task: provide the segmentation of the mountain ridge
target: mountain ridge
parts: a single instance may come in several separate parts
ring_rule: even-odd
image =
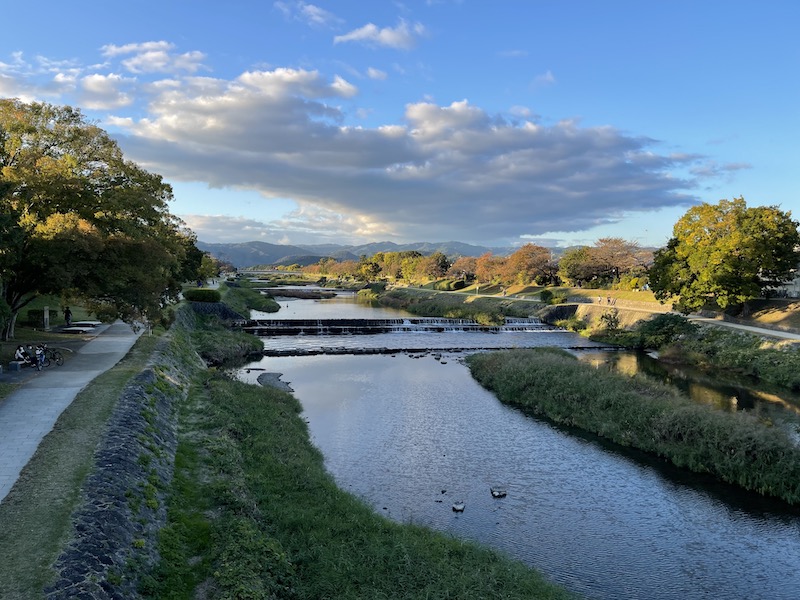
[[[323,258],[329,257],[338,260],[358,260],[362,255],[371,256],[379,252],[417,251],[424,255],[441,252],[452,259],[461,256],[472,256],[476,257],[489,252],[495,255],[506,255],[514,250],[510,248],[495,248],[473,245],[455,241],[443,242],[420,242],[405,244],[399,244],[388,241],[357,245],[323,244],[311,245],[283,245],[257,241],[237,243],[210,243],[199,241],[195,244],[202,251],[207,252],[213,257],[230,263],[237,268],[241,268],[259,265],[286,265],[297,264],[304,265],[313,264]]]

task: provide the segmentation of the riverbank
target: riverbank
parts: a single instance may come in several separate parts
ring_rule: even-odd
[[[283,391],[241,383],[206,365],[225,352],[214,348],[195,314],[186,307],[178,309],[176,323],[162,338],[149,337],[118,367],[88,386],[67,410],[28,467],[17,495],[25,501],[0,505],[0,547],[4,548],[0,596],[12,598],[132,597],[163,598],[227,597],[278,598],[449,597],[564,598],[568,596],[529,568],[489,550],[417,526],[391,523],[353,496],[337,488],[311,442],[296,399]],[[215,338],[230,352],[230,338]],[[70,457],[69,476],[62,459]],[[201,345],[205,361],[197,356]]]
[[[780,498],[790,504],[800,504],[800,449],[783,428],[767,426],[748,414],[720,412],[706,405],[696,404],[669,387],[642,377],[628,377],[583,364],[564,351],[551,349],[534,349],[475,354],[466,359],[475,380],[496,394],[501,401],[563,425],[573,426],[601,436],[621,445],[628,446],[665,458],[677,466],[701,473],[708,473],[724,481],[761,494]]]

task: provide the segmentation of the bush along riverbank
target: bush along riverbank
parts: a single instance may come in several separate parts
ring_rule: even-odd
[[[756,380],[786,388],[795,391],[800,391],[800,343],[770,339],[740,330],[729,329],[722,326],[694,324],[682,316],[671,314],[664,314],[639,323],[628,330],[612,329],[594,333],[590,339],[611,343],[638,350],[647,349],[658,350],[661,361],[691,365],[710,371],[724,370],[748,376]]]
[[[572,426],[594,433],[619,444],[632,447],[663,457],[678,466],[700,473],[708,473],[724,481],[761,494],[777,497],[791,504],[800,504],[800,449],[782,429],[764,425],[747,414],[721,412],[705,405],[698,405],[669,387],[638,376],[631,378],[581,363],[567,352],[556,349],[531,349],[475,354],[467,358],[467,363],[475,379],[504,402],[561,424]]]
[[[239,281],[221,284],[219,288],[220,289],[222,301],[234,311],[243,316],[243,318],[249,318],[250,309],[270,313],[279,311],[280,307],[279,303],[272,297],[262,293],[253,287],[263,287],[263,284],[258,284],[244,280],[237,280]]]

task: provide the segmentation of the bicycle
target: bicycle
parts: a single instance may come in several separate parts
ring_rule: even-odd
[[[53,361],[57,366],[62,366],[64,361],[62,353],[60,351],[48,348],[46,344],[43,344],[42,347],[44,354],[42,361],[42,367],[49,367]]]

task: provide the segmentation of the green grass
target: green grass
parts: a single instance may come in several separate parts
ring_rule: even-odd
[[[362,501],[339,489],[325,470],[321,453],[311,445],[298,401],[288,393],[207,375],[193,386],[182,416],[179,468],[173,487],[169,525],[162,533],[160,551],[164,560],[147,584],[146,595],[153,598],[194,598],[199,585],[208,597],[233,598],[359,599],[364,598],[456,598],[464,600],[490,598],[564,598],[566,594],[520,563],[483,548],[417,526],[396,524],[378,515]]]
[[[195,348],[207,364],[220,365],[226,362],[240,360],[248,355],[263,351],[263,344],[259,338],[248,333],[233,331],[224,327],[212,318],[204,318],[197,316],[198,322],[202,322],[203,326],[194,331],[192,337]]]
[[[0,581],[0,598],[41,598],[43,586],[55,577],[51,566],[65,544],[71,531],[71,515],[79,500],[80,488],[92,465],[94,451],[104,431],[106,423],[124,387],[130,379],[142,371],[150,358],[157,340],[155,335],[141,337],[126,357],[111,370],[99,376],[85,388],[59,418],[52,432],[45,437],[31,460],[23,470],[16,485],[0,505],[0,563],[2,570]]]
[[[17,385],[12,383],[0,382],[0,402],[5,398],[17,388]]]
[[[280,305],[272,298],[263,294],[256,290],[249,288],[245,281],[243,284],[238,286],[229,286],[225,284],[221,285],[219,289],[222,295],[222,301],[229,306],[235,311],[245,317],[249,317],[251,309],[267,312],[276,312],[280,309]]]
[[[581,363],[564,351],[553,349],[532,349],[476,354],[467,358],[467,363],[477,381],[496,394],[502,402],[523,408],[558,423],[583,429],[625,446],[630,446],[665,458],[678,466],[702,473],[708,473],[724,481],[764,495],[775,496],[791,504],[800,504],[800,449],[781,428],[767,426],[750,415],[717,411],[706,405],[696,404],[670,387],[639,376],[633,378]]]

